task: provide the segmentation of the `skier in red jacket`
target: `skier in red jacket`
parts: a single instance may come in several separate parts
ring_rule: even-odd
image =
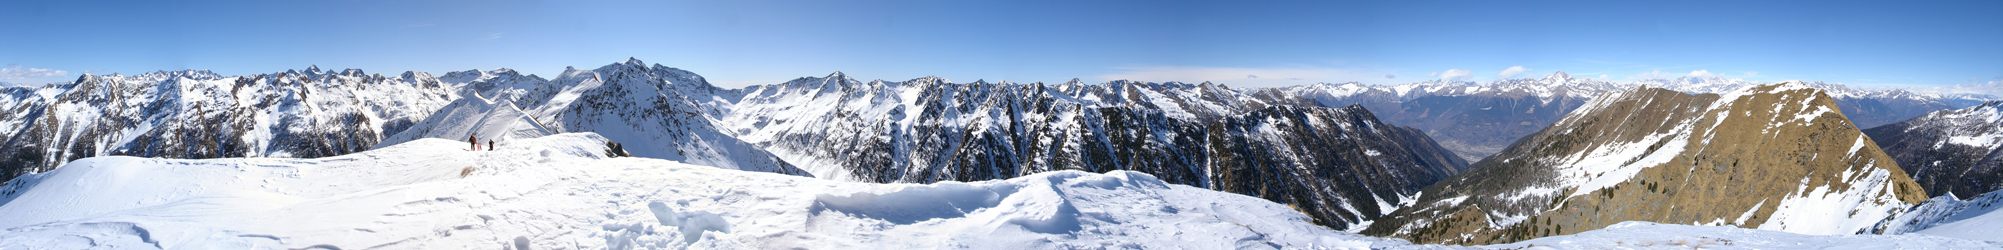
[[[469,135],[469,143],[470,143],[472,147],[471,151],[478,151],[479,149],[479,144],[477,139],[476,136]]]

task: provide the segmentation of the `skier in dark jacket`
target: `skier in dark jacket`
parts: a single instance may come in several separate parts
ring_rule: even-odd
[[[489,142],[489,147],[487,148],[491,151],[495,149],[494,142],[495,144],[494,140],[491,139],[487,142]]]

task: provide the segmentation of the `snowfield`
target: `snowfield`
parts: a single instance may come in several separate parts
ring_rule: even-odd
[[[1545,237],[1509,244],[1483,246],[1487,248],[1522,249],[2003,249],[1999,243],[1919,235],[1806,235],[1778,231],[1719,226],[1676,225],[1637,221],[1630,221],[1614,224],[1602,229],[1584,232],[1577,234]]]
[[[1098,174],[1074,171],[1050,172],[1010,179],[969,183],[945,182],[929,185],[856,183],[691,165],[653,158],[604,158],[604,137],[590,133],[572,133],[503,142],[498,151],[470,151],[463,141],[424,139],[355,154],[315,159],[243,158],[188,160],[112,157],[87,158],[50,172],[26,176],[0,188],[0,249],[657,249],[1107,249],[1451,249],[1472,247],[1424,245],[1334,231],[1308,222],[1308,217],[1285,205],[1251,197],[1162,182],[1149,174],[1121,171]],[[1572,249],[1669,247],[1688,248],[1671,242],[1693,242],[1710,248],[1885,247],[1926,248],[2000,248],[1995,243],[1928,236],[1813,236],[1748,229],[1627,223],[1603,230],[1482,248],[1554,247]]]
[[[0,248],[165,248],[479,249],[778,248],[833,249],[977,248],[982,249],[1129,248],[1259,249],[1264,248],[1364,248],[1409,245],[1405,241],[1346,234],[1311,224],[1304,215],[1284,205],[1244,196],[1161,182],[1150,175],[1121,171],[1099,174],[1071,171],[1051,172],[1005,180],[968,183],[946,182],[931,185],[854,183],[689,165],[654,158],[603,158],[604,138],[588,132],[509,141],[496,151],[471,152],[463,141],[424,139],[356,154],[315,159],[252,158],[184,160],[113,157],[90,158],[1,187],[8,194],[0,199]]]

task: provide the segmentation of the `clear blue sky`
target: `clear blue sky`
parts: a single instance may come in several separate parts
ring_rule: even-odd
[[[507,67],[548,77],[568,66],[593,68],[631,57],[696,72],[727,88],[844,71],[855,78],[901,80],[933,75],[960,81],[1062,82],[1077,77],[1093,83],[1120,78],[1153,81],[1214,81],[1237,86],[1272,86],[1349,81],[1388,84],[1457,77],[1486,82],[1506,75],[1505,68],[1523,67],[1515,77],[1539,77],[1561,69],[1575,76],[1628,80],[1689,75],[1694,71],[1750,80],[1815,80],[1866,85],[1946,85],[2003,79],[2003,1],[1905,3],[1901,1],[1706,2],[1636,1],[1580,2],[1474,1],[1470,2],[1032,1],[484,1],[407,3],[402,1],[263,1],[239,2],[141,1],[0,1],[0,81],[36,84],[74,79],[78,74],[138,73],[158,70],[209,69],[226,76],[266,73],[317,65],[324,69],[360,68],[373,73],[433,72]]]

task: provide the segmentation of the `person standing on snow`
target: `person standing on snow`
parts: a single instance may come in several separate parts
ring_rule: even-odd
[[[487,142],[489,142],[489,148],[487,148],[491,151],[495,149],[494,142],[495,144],[494,140],[491,139]]]
[[[469,142],[471,145],[471,150],[474,151],[478,151],[478,141],[476,136],[470,135],[469,136]]]

